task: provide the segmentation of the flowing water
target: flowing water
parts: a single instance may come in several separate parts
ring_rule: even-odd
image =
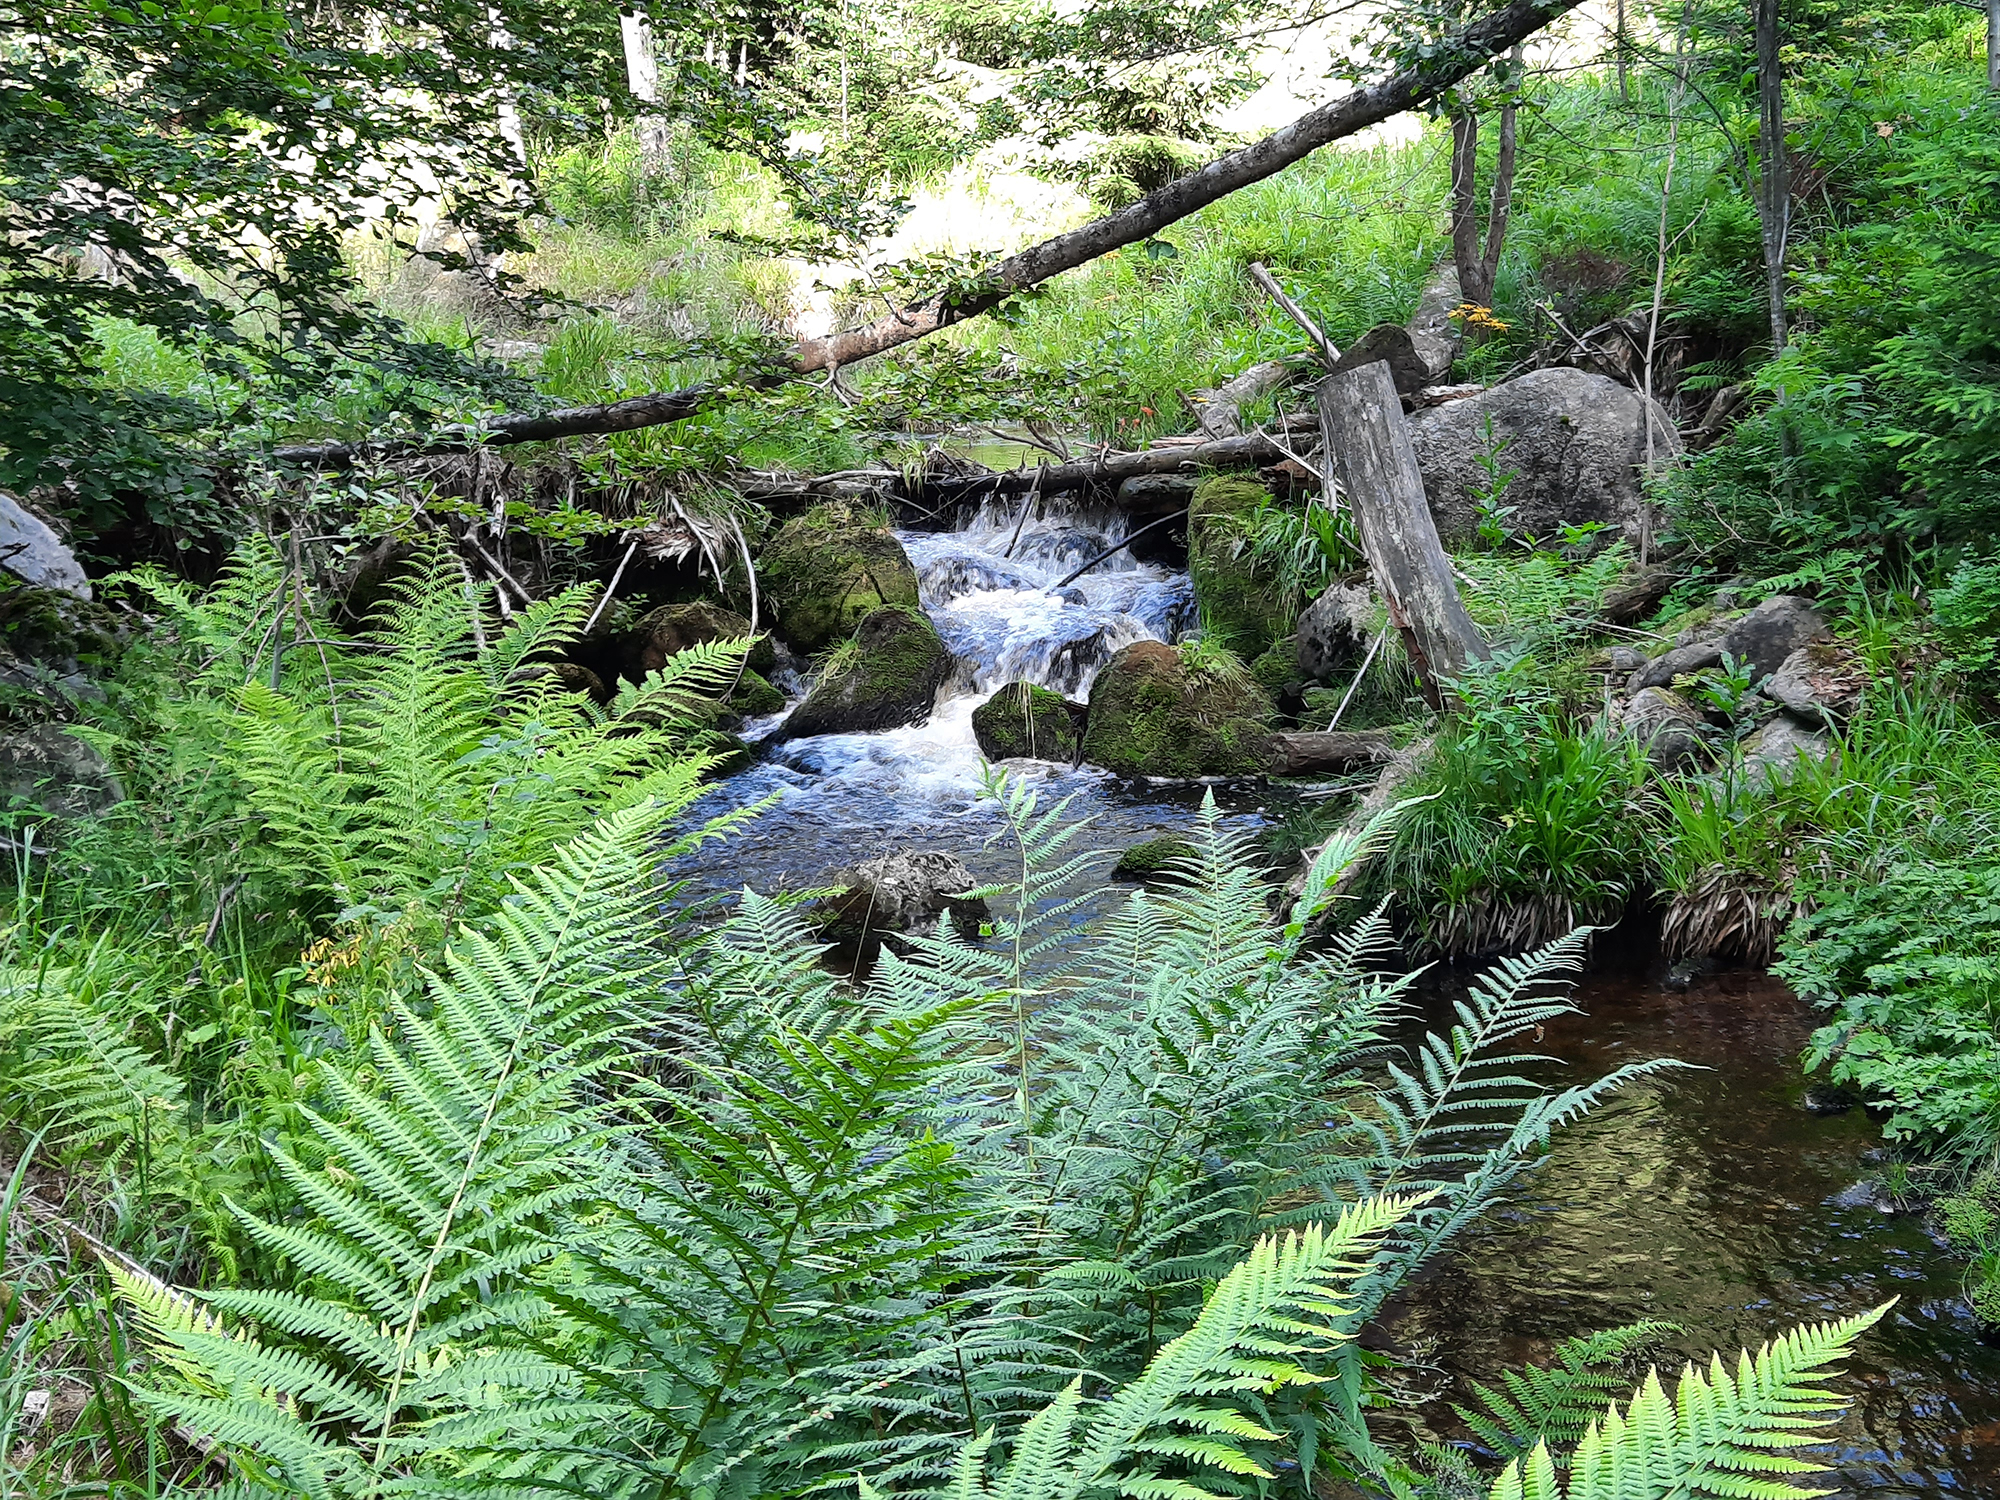
[[[1960,1294],[1960,1266],[1912,1216],[1888,1212],[1871,1186],[1880,1135],[1862,1113],[1819,1119],[1800,1108],[1799,1058],[1813,1015],[1778,982],[1735,973],[1670,992],[1649,972],[1602,969],[1579,988],[1584,1014],[1552,1025],[1540,1046],[1564,1060],[1557,1078],[1594,1077],[1629,1060],[1671,1055],[1700,1068],[1638,1083],[1585,1122],[1564,1132],[1521,1191],[1402,1299],[1375,1334],[1383,1344],[1432,1359],[1445,1392],[1415,1413],[1436,1437],[1463,1437],[1449,1410],[1450,1390],[1546,1354],[1557,1339],[1643,1318],[1677,1322],[1676,1355],[1756,1343],[1793,1323],[1842,1316],[1897,1296],[1894,1312],[1866,1336],[1838,1386],[1856,1401],[1839,1429],[1834,1481],[1853,1500],[1924,1500],[2000,1496],[2000,1348],[1982,1341]],[[781,745],[709,793],[704,812],[776,798],[744,835],[701,851],[681,871],[707,890],[798,888],[891,847],[957,853],[981,879],[1007,879],[1013,864],[990,805],[976,802],[981,764],[970,726],[971,710],[1004,683],[1022,678],[1080,698],[1114,650],[1136,639],[1174,640],[1194,622],[1187,576],[1120,555],[1056,595],[1048,587],[1122,534],[1122,516],[1054,508],[1020,526],[1013,502],[998,503],[952,533],[904,533],[928,613],[962,664],[927,724],[880,734],[818,736]],[[1108,849],[1187,827],[1202,791],[1129,783],[1086,769],[1022,762],[1017,768],[1097,822],[1090,843]],[[1254,830],[1265,820],[1256,787],[1217,788],[1232,824]],[[776,719],[749,727],[753,739],[777,726]]]
[[[1000,826],[993,806],[978,800],[982,765],[970,720],[974,709],[1009,681],[1025,680],[1082,700],[1099,670],[1120,647],[1141,640],[1176,641],[1195,621],[1188,575],[1117,554],[1058,592],[1050,587],[1127,533],[1122,512],[1072,508],[1053,501],[1025,518],[1020,499],[991,502],[954,532],[899,532],[919,577],[922,604],[959,664],[926,724],[878,733],[816,736],[772,746],[752,768],[718,785],[697,811],[712,813],[775,796],[777,802],[743,835],[689,860],[682,871],[710,890],[751,886],[766,891],[814,884],[836,869],[899,847],[959,854],[981,880],[1006,878],[1018,856],[986,841]],[[1037,781],[1045,803],[1070,796],[1073,816],[1094,818],[1091,846],[1114,850],[1184,827],[1203,790],[1123,782],[1093,769],[1022,761],[1012,769]],[[1255,790],[1217,788],[1233,824],[1251,829],[1261,824]],[[782,714],[746,727],[745,738],[758,743],[782,723]]]

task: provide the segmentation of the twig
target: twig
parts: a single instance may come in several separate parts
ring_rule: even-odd
[[[1130,533],[1121,541],[1099,553],[1049,588],[1046,592],[1055,593],[1066,587],[1081,575],[1125,548],[1142,536],[1181,518],[1181,513],[1177,511],[1147,524]]]
[[[1251,261],[1247,268],[1250,275],[1290,318],[1303,329],[1330,370],[1338,361],[1341,354],[1309,315],[1280,286],[1260,261]]]
[[[491,553],[474,537],[469,533],[462,539],[471,546],[495,573],[498,579],[510,586],[525,605],[532,605],[534,601],[532,596]]]
[[[1332,732],[1337,726],[1354,697],[1387,636],[1387,630],[1377,634],[1327,727],[1327,732]]]
[[[614,595],[622,576],[639,546],[636,536],[629,545],[605,590],[580,633],[587,635],[594,626]]]
[[[1047,471],[1047,464],[1038,464],[1034,481],[1031,485],[1018,515],[1009,544],[1003,553],[1003,559],[1011,559],[1018,544],[1026,518],[1035,504],[1040,492],[1042,479]]]

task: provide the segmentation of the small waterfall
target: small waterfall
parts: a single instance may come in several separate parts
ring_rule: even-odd
[[[747,883],[767,891],[812,883],[840,865],[897,847],[935,847],[958,853],[985,879],[1006,877],[1006,853],[989,851],[984,840],[996,827],[992,809],[976,804],[981,759],[970,721],[975,708],[1009,681],[1026,680],[1079,699],[1118,648],[1146,638],[1173,642],[1195,623],[1194,598],[1188,577],[1117,554],[1054,596],[1048,587],[1128,533],[1124,515],[1048,502],[1015,533],[1021,502],[1012,498],[989,504],[954,533],[898,533],[919,575],[921,603],[960,664],[923,725],[874,733],[818,736],[777,745],[751,767],[716,784],[698,809],[707,816],[775,796],[776,803],[739,836],[682,864],[705,889],[726,890]],[[1093,838],[1112,848],[1181,828],[1195,805],[1191,794],[1123,789],[1106,773],[1046,764],[1030,772],[1044,781],[1051,796],[1073,796],[1069,817],[1094,819]],[[775,717],[744,731],[753,741],[782,721]]]
[[[1055,594],[1049,587],[1129,533],[1124,514],[1048,502],[1022,525],[1019,500],[990,500],[958,531],[898,533],[918,575],[922,605],[959,664],[926,724],[878,733],[818,736],[777,747],[770,763],[810,778],[838,780],[860,777],[894,786],[903,796],[932,799],[964,797],[976,786],[980,756],[970,723],[973,710],[1002,685],[1021,679],[1074,698],[1084,697],[1098,672],[1120,648],[1140,640],[1174,641],[1195,622],[1194,597],[1187,576],[1136,561],[1121,551]]]

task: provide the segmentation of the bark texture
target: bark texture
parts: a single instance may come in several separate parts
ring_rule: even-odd
[[[1423,478],[1388,365],[1380,362],[1326,377],[1316,388],[1324,439],[1348,505],[1352,508],[1371,573],[1426,689],[1442,704],[1450,679],[1490,652],[1465,609],[1426,499]]]

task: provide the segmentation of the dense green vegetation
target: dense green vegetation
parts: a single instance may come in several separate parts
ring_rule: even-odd
[[[1897,1201],[1929,1210],[1966,1259],[1973,1310],[2000,1324],[2000,646],[2000,130],[1977,16],[1957,4],[1783,5],[1781,142],[1763,139],[1751,17],[1709,2],[1649,12],[1603,46],[1494,64],[1397,134],[1327,150],[916,344],[798,379],[787,346],[979,281],[993,257],[1135,202],[1255,135],[1227,123],[1303,18],[1250,0],[648,8],[655,97],[634,94],[618,8],[537,0],[370,8],[75,3],[0,12],[0,481],[69,538],[95,578],[90,604],[9,578],[0,593],[0,733],[65,734],[102,758],[82,805],[15,787],[0,974],[0,1495],[1036,1495],[1779,1496],[1840,1403],[1822,1381],[1881,1311],[1783,1335],[1738,1372],[1647,1373],[1648,1325],[1609,1330],[1471,1394],[1460,1445],[1410,1439],[1396,1364],[1359,1336],[1586,1112],[1661,1061],[1554,1089],[1530,1052],[1601,927],[1658,927],[1666,961],[1767,963],[1821,1011],[1804,1063],[1882,1111]],[[1647,478],[1647,521],[1522,522],[1529,481],[1488,418],[1454,576],[1493,655],[1452,682],[1425,682],[1382,611],[1335,675],[1304,673],[1293,650],[1313,602],[1368,575],[1355,519],[1303,461],[1208,478],[1183,504],[1198,628],[1090,708],[1020,689],[1082,760],[1129,775],[1260,771],[1275,729],[1375,731],[1406,777],[1375,817],[1355,812],[1376,771],[1326,783],[1260,847],[1225,830],[1212,798],[1187,833],[1130,850],[1116,902],[1088,826],[1006,770],[984,787],[1018,867],[976,932],[909,936],[857,971],[826,949],[809,892],[703,899],[661,871],[760,813],[697,814],[697,798],[748,758],[733,733],[780,698],[748,639],[675,636],[652,609],[689,600],[785,641],[792,693],[862,679],[858,630],[891,609],[935,640],[894,521],[932,521],[939,451],[999,431],[1056,461],[1193,433],[1214,390],[1263,361],[1290,361],[1234,418],[1305,443],[1314,343],[1246,272],[1261,264],[1340,348],[1408,318],[1452,251],[1453,129],[1509,110],[1511,146],[1482,131],[1469,204],[1511,169],[1512,214],[1489,300],[1455,306],[1453,384],[1584,368],[1661,399],[1682,435]],[[1733,647],[1653,685],[1686,712],[1677,759],[1623,717],[1664,652],[1712,646],[1762,599],[1813,604],[1840,699],[1803,755],[1757,741],[1782,715]],[[494,421],[700,384],[701,409],[673,420],[490,451],[464,439]],[[1473,12],[1429,3],[1388,8],[1355,43],[1357,77],[1423,53]],[[1451,1017],[1421,1015],[1405,955],[1485,965]],[[1766,301],[1772,153],[1790,164],[1789,240]],[[1619,621],[1606,602],[1660,565],[1674,578]],[[319,440],[363,446],[321,466],[273,450]],[[1151,741],[1097,728],[1143,698]]]

